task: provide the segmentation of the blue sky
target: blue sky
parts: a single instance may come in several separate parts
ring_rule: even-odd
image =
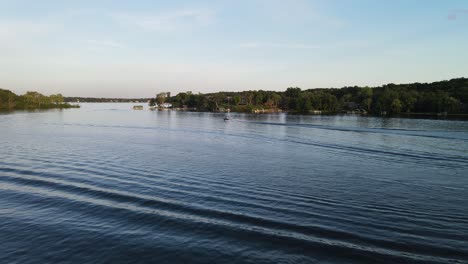
[[[168,1],[134,1],[114,0],[48,1],[0,0],[0,86],[21,94],[32,89],[47,94],[59,92],[71,96],[140,97],[153,96],[156,92],[169,91],[176,93],[182,91],[204,92],[258,89],[269,90],[283,90],[291,85],[303,88],[340,87],[347,85],[365,85],[374,86],[387,83],[426,82],[468,76],[468,0],[426,1],[329,0],[325,1],[304,0]]]

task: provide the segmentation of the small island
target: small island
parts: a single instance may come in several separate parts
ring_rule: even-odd
[[[79,108],[79,105],[73,105],[65,102],[64,97],[60,94],[55,94],[48,96],[46,96],[37,92],[31,91],[28,92],[23,95],[18,95],[8,90],[0,89],[0,111],[25,110],[50,109],[59,108],[57,109],[70,108]]]

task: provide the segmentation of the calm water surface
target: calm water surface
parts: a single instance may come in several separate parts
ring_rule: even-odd
[[[232,121],[224,122],[221,114],[166,111],[133,111],[130,104],[83,104],[81,109],[0,114],[0,263],[468,263],[468,122],[454,121],[338,116],[253,115],[231,114]]]

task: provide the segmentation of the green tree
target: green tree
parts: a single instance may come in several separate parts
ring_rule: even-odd
[[[297,98],[296,111],[300,113],[306,114],[310,112],[312,108],[311,103],[311,98],[312,94],[309,92],[304,92]]]
[[[367,87],[365,87],[361,89],[359,97],[360,97],[360,103],[361,107],[368,111],[372,110],[371,109],[372,103],[373,92],[372,88],[365,86]]]
[[[165,102],[167,95],[167,93],[166,92],[162,92],[162,93],[157,94],[156,99],[156,103],[157,101],[158,106],[162,106]]]
[[[156,104],[156,99],[155,98],[151,98],[149,102],[149,106],[154,107]]]
[[[394,99],[392,103],[391,104],[390,108],[392,112],[392,113],[396,114],[400,113],[402,108],[402,104],[400,100],[398,99]]]
[[[281,101],[281,95],[280,95],[277,93],[273,92],[271,95],[271,100],[272,100],[275,107],[279,107],[278,106]]]
[[[62,94],[53,94],[49,96],[50,101],[55,104],[62,104],[64,101],[64,96],[63,98]]]
[[[234,105],[239,105],[241,101],[241,99],[242,99],[240,95],[236,95],[233,97],[233,101]]]

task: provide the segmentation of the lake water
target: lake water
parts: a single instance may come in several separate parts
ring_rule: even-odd
[[[343,116],[315,116],[230,114],[231,121],[223,122],[224,114],[165,111],[134,111],[131,104],[82,104],[82,109],[74,109],[0,114],[0,263],[378,263],[468,263],[468,122],[456,121]]]

